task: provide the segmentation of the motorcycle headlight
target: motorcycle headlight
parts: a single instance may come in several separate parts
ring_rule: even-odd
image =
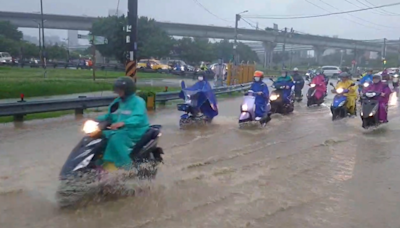
[[[365,86],[365,88],[369,86],[369,83],[365,82],[363,85],[364,88]]]
[[[87,120],[89,121],[86,121],[83,127],[82,131],[87,134],[91,134],[96,132],[100,130],[98,126],[99,123],[95,121],[91,120]]]
[[[311,89],[312,88],[316,86],[316,84],[310,84]]]
[[[248,111],[248,107],[247,104],[243,104],[242,107],[242,111]]]
[[[183,72],[185,70],[184,66],[182,66],[180,67]]]
[[[279,96],[280,95],[274,94],[273,93],[270,97],[270,100],[273,101],[277,100]]]
[[[345,101],[343,101],[337,106],[339,107],[343,106],[345,103]]]
[[[308,73],[306,73],[306,76],[310,76],[310,74]]]
[[[397,74],[396,73],[393,77],[397,78],[399,75]]]
[[[369,117],[371,117],[376,114],[377,110],[378,110],[378,106],[375,106],[371,112],[369,113]]]
[[[344,89],[342,88],[338,88],[336,91],[338,94],[343,93]]]

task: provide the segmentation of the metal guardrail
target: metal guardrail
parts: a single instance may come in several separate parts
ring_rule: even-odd
[[[85,109],[92,108],[105,107],[109,105],[115,98],[115,96],[106,96],[102,97],[82,97],[70,99],[60,99],[25,102],[6,103],[0,104],[0,116],[13,116],[15,121],[23,121],[23,116],[30,114],[52,112],[58,111],[75,110],[75,115],[82,115]],[[242,91],[247,89],[250,87],[250,83],[237,85],[220,87],[213,89],[216,94],[220,94],[236,92]],[[179,97],[179,92],[163,92],[159,93],[156,93],[155,101],[164,103],[168,101],[181,99]]]

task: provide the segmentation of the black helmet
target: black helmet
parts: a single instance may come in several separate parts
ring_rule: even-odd
[[[114,92],[117,91],[124,91],[125,96],[128,96],[134,94],[136,91],[136,85],[132,78],[125,76],[127,77],[121,77],[116,80],[113,87]]]

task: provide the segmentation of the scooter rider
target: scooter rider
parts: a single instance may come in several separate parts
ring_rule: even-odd
[[[351,115],[356,115],[356,108],[357,90],[356,86],[351,86],[354,82],[350,79],[350,75],[348,73],[344,72],[339,75],[339,76],[341,80],[337,83],[336,87],[330,92],[335,93],[338,88],[347,89],[349,90],[348,93],[347,93],[343,95],[347,96],[347,100],[345,105],[348,111]]]
[[[292,88],[294,84],[293,82],[293,78],[289,75],[288,76],[288,72],[284,70],[285,71],[282,71],[280,78],[279,76],[276,82],[280,83],[284,82],[286,86],[286,87],[283,91],[285,97],[289,97],[291,93]],[[285,102],[287,102],[286,100]]]
[[[325,79],[323,75],[322,74],[318,74],[312,79],[311,84],[315,84],[316,93],[315,95],[316,99],[319,99],[326,94],[327,90],[327,87],[325,83]]]
[[[254,81],[251,85],[250,90],[251,90],[256,94],[255,99],[255,119],[256,121],[260,121],[265,115],[265,114],[267,103],[269,99],[269,90],[267,85],[263,82],[264,74],[262,71],[255,71],[254,74]],[[268,121],[272,118],[268,115],[267,120]]]
[[[388,121],[387,117],[388,111],[388,106],[389,98],[391,91],[388,85],[387,84],[382,82],[381,77],[380,75],[374,75],[373,78],[372,82],[373,82],[369,87],[365,88],[363,92],[381,92],[381,97],[377,100],[379,101],[378,116],[380,123],[387,123]]]
[[[370,83],[372,82],[373,74],[373,70],[369,70],[366,75],[361,78],[359,82],[358,91],[361,96],[362,91],[364,87],[364,83]],[[361,99],[360,100],[361,102]]]
[[[128,77],[121,77],[116,80],[114,84],[114,92],[119,95],[110,105],[108,109],[108,113],[97,118],[97,121],[111,120],[111,125],[108,130],[103,131],[103,135],[109,140],[102,159],[104,163],[103,166],[105,170],[112,171],[121,168],[129,169],[132,163],[132,161],[129,155],[135,143],[138,142],[149,128],[150,126],[147,114],[146,105],[145,101],[140,97],[135,95],[136,90],[136,86],[133,80]],[[113,109],[118,106],[117,110]]]
[[[300,91],[300,94],[298,96],[302,96],[301,91],[303,89],[305,81],[304,80],[303,76],[300,75],[298,71],[298,68],[294,68],[293,71],[293,75],[292,77],[295,82],[296,82],[295,87],[295,91]],[[297,96],[297,94],[295,95]]]
[[[392,78],[392,84],[394,89],[397,89],[395,88],[399,87],[399,75],[400,77],[399,69],[396,69],[395,73]],[[397,78],[397,80],[395,79]],[[397,74],[397,77],[396,76]]]

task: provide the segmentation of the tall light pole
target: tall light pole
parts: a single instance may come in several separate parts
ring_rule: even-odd
[[[239,13],[235,15],[235,21],[234,38],[234,43],[233,50],[234,48],[233,52],[234,56],[233,55],[234,60],[234,64],[237,65],[238,63],[237,50],[237,46],[238,30],[238,23],[241,18],[241,14],[246,13],[249,11],[247,10],[244,11]]]
[[[42,52],[41,37],[41,23],[36,21],[37,20],[33,20],[36,24],[37,22],[38,28],[38,40],[39,54],[39,58],[41,61],[42,57],[41,52]]]
[[[69,63],[70,57],[70,40],[71,39],[67,38],[62,40],[67,41],[67,63]]]
[[[137,80],[136,76],[137,68],[137,41],[138,31],[137,27],[138,21],[138,0],[128,0],[128,23],[124,30],[126,31],[127,57],[126,55],[127,59],[125,69],[126,73],[125,75],[130,77],[135,81]]]
[[[46,70],[47,66],[46,60],[47,54],[45,48],[45,40],[44,27],[44,23],[45,19],[44,21],[43,8],[43,0],[40,0],[41,10],[41,18],[42,34],[42,47],[43,63],[43,68]],[[45,72],[44,76],[46,77],[46,71]]]

